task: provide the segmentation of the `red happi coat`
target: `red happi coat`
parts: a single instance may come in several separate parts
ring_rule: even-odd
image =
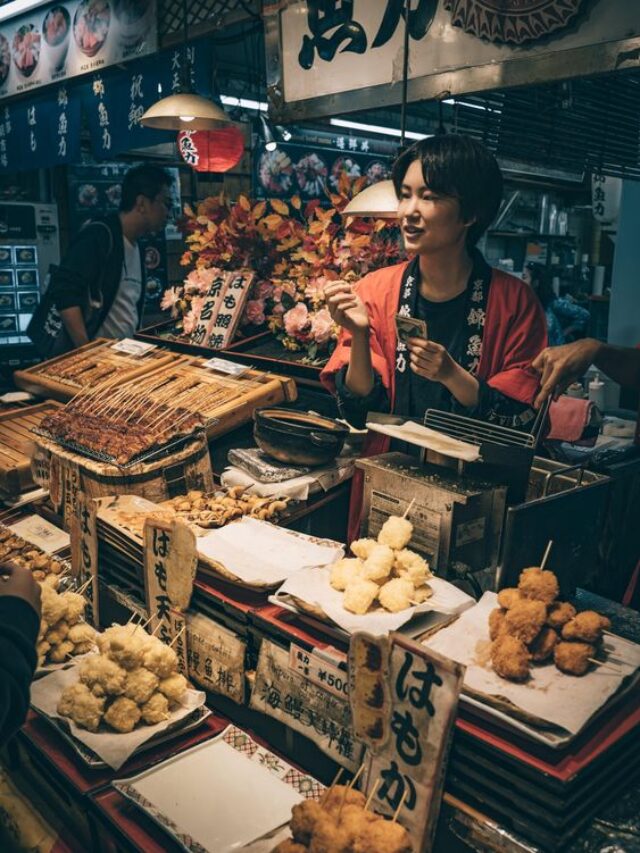
[[[490,284],[486,316],[482,337],[482,348],[477,376],[504,395],[523,403],[533,404],[539,384],[539,376],[531,367],[531,362],[547,344],[546,323],[542,307],[530,287],[518,278],[493,268]],[[394,318],[397,313],[403,276],[409,261],[370,273],[357,284],[356,291],[367,307],[370,320],[370,341],[373,369],[378,373],[389,396],[393,413],[395,400],[395,370],[397,338]],[[321,376],[321,382],[335,394],[335,374],[349,364],[352,335],[342,329],[338,343]],[[356,471],[353,481],[349,522],[349,542],[359,535],[362,489],[362,472]],[[365,443],[364,456],[371,456],[386,452],[390,442],[386,436],[369,432]]]

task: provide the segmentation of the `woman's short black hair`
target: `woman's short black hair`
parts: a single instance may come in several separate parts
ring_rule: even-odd
[[[396,193],[400,199],[402,185],[409,166],[416,160],[421,160],[424,182],[434,193],[458,198],[462,217],[465,222],[475,220],[467,231],[467,246],[474,246],[495,218],[501,202],[503,190],[503,177],[495,157],[483,144],[471,137],[460,135],[437,135],[417,142],[400,154],[393,165],[392,177]]]
[[[142,195],[151,200],[156,198],[163,188],[172,186],[172,177],[167,170],[152,164],[144,164],[132,168],[125,174],[122,184],[120,210],[126,212],[134,208],[138,196]]]

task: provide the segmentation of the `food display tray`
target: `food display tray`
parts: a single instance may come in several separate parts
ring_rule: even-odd
[[[57,402],[50,401],[41,404],[0,414],[0,497],[6,500],[15,500],[24,492],[36,487],[31,472],[31,461],[33,438],[33,432],[44,418],[60,407]]]

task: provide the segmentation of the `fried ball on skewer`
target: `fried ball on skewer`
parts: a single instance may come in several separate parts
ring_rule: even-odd
[[[62,620],[48,630],[45,636],[46,640],[52,645],[58,645],[66,639],[69,633],[69,626],[65,620]]]
[[[178,659],[175,650],[161,641],[156,639],[156,641],[150,644],[144,652],[143,659],[143,666],[162,679],[167,678],[178,669]]]
[[[361,560],[357,558],[345,558],[338,561],[331,566],[330,583],[333,588],[343,592],[351,581],[361,577],[363,564]]]
[[[542,601],[549,604],[555,600],[559,593],[559,585],[556,576],[553,572],[536,567],[532,567],[523,570],[520,576],[518,587],[523,597],[531,600]]]
[[[79,680],[90,688],[95,695],[99,696],[110,695],[121,695],[124,691],[126,680],[126,671],[113,661],[104,656],[96,655],[83,661],[79,668]]]
[[[142,665],[144,653],[144,647],[141,641],[137,636],[133,636],[129,628],[129,634],[124,633],[112,637],[109,648],[108,657],[114,661],[127,671],[131,671],[138,668]]]
[[[42,618],[50,625],[55,625],[65,619],[67,614],[67,609],[65,604],[61,597],[50,586],[41,586]]]
[[[69,591],[61,594],[60,597],[66,609],[66,620],[71,626],[84,619],[87,602],[83,595]]]
[[[74,644],[65,640],[56,646],[52,647],[49,653],[49,658],[52,663],[62,663],[73,654],[75,649]]]
[[[386,583],[380,588],[378,596],[381,605],[387,610],[391,612],[399,612],[412,606],[413,595],[415,590],[412,581],[402,578],[394,578]]]
[[[105,700],[94,695],[85,684],[77,683],[64,688],[58,703],[57,712],[62,716],[69,717],[81,727],[93,732],[97,731],[102,719]]]
[[[554,660],[556,667],[564,673],[577,676],[583,675],[587,672],[591,665],[589,658],[593,658],[596,650],[594,646],[586,643],[578,642],[558,642],[555,647],[554,652]]]
[[[188,685],[187,679],[181,673],[175,673],[164,679],[160,680],[158,687],[159,692],[166,696],[169,701],[179,703],[186,692]]]
[[[337,814],[342,806],[343,808],[348,805],[357,806],[363,809],[367,801],[365,795],[359,791],[344,785],[335,785],[331,788],[326,790],[321,798],[320,803],[325,810],[333,814]]]
[[[316,821],[308,849],[309,853],[351,853],[353,840],[347,829],[336,823],[334,818],[327,814],[322,814]]]
[[[292,839],[285,839],[272,849],[271,853],[307,853],[307,849],[306,845],[299,844]]]
[[[524,600],[507,611],[505,618],[505,629],[507,633],[526,644],[532,642],[538,634],[546,621],[547,611],[546,605],[542,601]]]
[[[40,666],[43,664],[47,654],[51,648],[51,644],[44,640],[41,640],[37,645],[36,649],[38,656],[38,665]]]
[[[399,551],[406,547],[410,541],[413,531],[413,525],[408,519],[397,516],[390,516],[384,523],[378,535],[378,542],[383,545],[387,545],[394,550]]]
[[[365,538],[355,540],[350,544],[350,549],[354,556],[364,561],[368,558],[371,552],[376,546],[378,544],[375,539]]]
[[[412,853],[413,848],[410,837],[406,829],[395,821],[381,819],[368,824],[364,831],[354,842],[352,849],[354,853]]]
[[[95,643],[96,633],[95,629],[86,623],[81,622],[71,626],[68,632],[67,639],[75,645],[90,643],[91,644]]]
[[[499,605],[503,608],[507,610],[511,609],[516,604],[521,602],[522,596],[519,590],[515,588],[505,588],[500,591],[497,596]]]
[[[130,699],[122,696],[113,701],[107,710],[104,715],[104,722],[117,732],[122,733],[131,733],[141,718],[141,712],[136,703]]]
[[[366,613],[377,597],[379,592],[379,587],[374,581],[362,579],[357,579],[347,585],[342,602],[344,609],[358,615],[362,615]]]
[[[579,613],[571,620],[564,625],[562,629],[562,638],[565,640],[578,640],[584,642],[593,644],[599,642],[602,636],[602,632],[609,629],[611,624],[609,619],[594,611],[584,611]]]
[[[326,815],[326,813],[320,804],[313,800],[307,799],[293,806],[290,824],[290,830],[294,841],[303,845],[308,845],[313,834],[315,825],[319,818]]]
[[[75,645],[74,652],[74,656],[83,655],[93,651],[95,651],[95,643],[91,642],[83,642]]]
[[[489,636],[492,641],[496,639],[505,629],[505,623],[506,611],[501,608],[494,608],[489,615]]]
[[[532,661],[536,663],[541,663],[552,657],[554,649],[558,641],[558,636],[556,632],[547,626],[541,629],[539,634],[529,646]]]
[[[386,545],[379,544],[371,550],[369,556],[363,564],[363,576],[366,580],[375,581],[379,581],[388,577],[391,572],[394,562],[394,553],[391,548]]]
[[[575,608],[569,602],[553,602],[548,609],[547,621],[547,625],[552,628],[559,630],[568,622],[574,618],[576,614]]]
[[[425,583],[420,586],[416,587],[412,595],[412,604],[421,604],[428,600],[433,594],[433,589],[429,585]]]
[[[134,701],[139,705],[144,705],[151,697],[158,687],[159,681],[158,676],[143,668],[138,668],[127,673],[126,681],[124,691],[124,695],[128,698]]]
[[[515,637],[503,633],[492,643],[491,652],[491,660],[494,670],[500,677],[515,681],[524,681],[529,675],[529,665],[530,655],[524,643]]]
[[[168,698],[161,693],[155,693],[150,698],[141,708],[141,715],[144,722],[148,725],[154,725],[169,719],[170,715]]]
[[[428,562],[420,555],[406,548],[396,553],[393,569],[394,574],[400,577],[407,577],[417,586],[423,583],[432,576]]]

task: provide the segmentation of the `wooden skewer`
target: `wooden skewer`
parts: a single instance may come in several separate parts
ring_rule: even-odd
[[[187,626],[185,623],[182,628],[169,644],[170,647],[174,647],[173,646],[186,630]]]
[[[594,658],[588,658],[589,662],[597,666],[604,668],[609,669],[618,674],[622,674],[623,670],[611,664],[599,660]]]
[[[83,595],[86,590],[93,582],[93,577],[91,577],[76,591],[78,595]]]
[[[159,630],[163,622],[159,621],[152,633],[151,636],[155,636],[156,634]],[[155,614],[156,616],[158,615],[156,614]]]
[[[540,566],[540,570],[544,570],[546,564],[553,544],[553,540],[549,540],[542,560]]]
[[[408,794],[408,788],[406,785],[402,797],[394,814],[391,822],[396,822],[396,821],[403,806],[406,798]]]
[[[347,786],[347,789],[353,789],[360,776],[361,776],[364,770],[364,764],[359,768],[354,776]]]
[[[373,787],[366,801],[364,808],[366,812],[369,808],[370,804],[373,799],[382,780],[379,776],[375,782]]]
[[[329,791],[332,791],[337,784],[342,775],[344,771],[344,767],[339,767],[339,768],[329,788]]]
[[[406,519],[413,506],[415,502],[416,498],[414,497],[406,509],[402,517],[404,519]]]

